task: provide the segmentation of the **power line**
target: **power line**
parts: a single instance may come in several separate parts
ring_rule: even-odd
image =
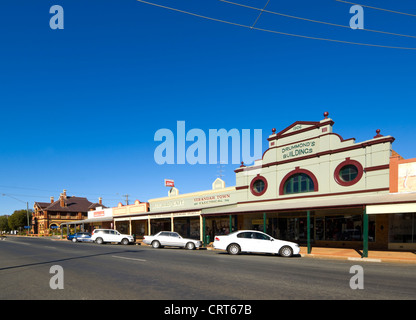
[[[129,195],[127,194],[122,196],[125,197],[126,197],[126,205],[129,205],[129,199],[128,201]]]
[[[258,16],[253,24],[251,28],[253,28],[257,22],[267,6],[270,0],[268,0],[266,4],[262,10],[260,12]]]
[[[226,3],[237,6],[259,11],[268,13],[294,19],[300,20],[327,25],[349,29],[351,29],[351,27],[349,26],[332,23],[323,21],[316,20],[285,14],[279,12],[271,11],[254,7],[233,2],[225,0],[218,0],[218,1]],[[389,32],[377,30],[369,29],[359,29],[361,30],[370,32],[379,33],[397,36],[405,37],[416,38],[416,36],[409,35]]]
[[[412,14],[396,11],[375,7],[350,2],[342,0],[334,0],[336,1],[345,3],[354,5],[358,5],[360,6],[369,8],[377,10],[384,11],[392,13],[404,15],[416,17],[416,14]]]
[[[272,30],[254,27],[233,22],[219,19],[206,16],[186,11],[157,4],[149,2],[142,0],[136,0],[139,2],[166,9],[182,13],[201,18],[209,20],[250,29],[254,29],[260,31],[277,34],[295,37],[316,40],[348,44],[364,46],[384,48],[394,49],[409,50],[416,50],[416,48],[408,47],[402,47],[381,45],[355,42],[324,38],[308,36],[290,33],[283,32]]]

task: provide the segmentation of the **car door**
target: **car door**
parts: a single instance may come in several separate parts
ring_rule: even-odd
[[[119,241],[117,236],[118,232],[114,230],[108,230],[108,234],[106,231],[106,238],[107,240],[105,241],[112,242],[117,242]]]
[[[178,233],[174,232],[170,232],[169,242],[171,246],[179,246],[183,247],[185,245],[183,240],[181,236]]]
[[[84,241],[86,237],[86,234],[84,233],[79,233],[77,237],[78,241]]]
[[[169,245],[170,241],[170,232],[160,232],[160,233],[157,237],[157,239],[160,243],[162,246],[167,245]]]
[[[269,236],[263,233],[257,232],[252,232],[250,244],[251,250],[251,252],[271,253],[275,252],[275,247],[274,249],[272,238]]]
[[[247,232],[241,232],[237,234],[237,242],[239,245],[241,249],[241,251],[246,252],[252,252],[253,247],[252,240],[252,233],[254,232],[245,231]]]

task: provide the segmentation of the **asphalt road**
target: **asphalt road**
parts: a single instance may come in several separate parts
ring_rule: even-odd
[[[109,299],[166,300],[282,300],[303,299],[326,300],[350,299],[355,300],[374,299],[379,300],[416,299],[416,268],[412,265],[383,263],[329,260],[296,257],[284,258],[278,256],[249,254],[234,256],[210,250],[188,250],[173,248],[155,249],[143,246],[99,245],[92,243],[76,243],[40,238],[9,237],[0,243],[0,299],[30,299],[53,300],[70,299],[105,300]],[[363,289],[351,289],[350,280],[355,274],[350,273],[350,268],[355,264],[363,267]],[[63,271],[63,289],[51,289],[50,284],[51,278],[56,275],[49,270],[55,265],[61,266]]]

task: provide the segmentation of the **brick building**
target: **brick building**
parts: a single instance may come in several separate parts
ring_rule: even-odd
[[[98,203],[92,203],[86,197],[67,196],[65,189],[61,194],[59,198],[56,202],[53,197],[50,198],[50,202],[34,202],[34,212],[32,218],[31,233],[46,235],[50,233],[52,229],[59,229],[61,224],[77,220],[86,219],[90,210],[94,210],[98,207],[103,207],[101,197]]]

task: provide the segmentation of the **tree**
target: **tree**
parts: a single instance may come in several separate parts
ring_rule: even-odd
[[[23,229],[27,224],[27,211],[25,210],[16,210],[8,219],[8,225],[11,230],[16,230]],[[31,210],[29,210],[29,224],[31,220]]]
[[[0,232],[6,232],[10,231],[10,229],[8,225],[8,217],[5,215],[1,216],[0,217]]]

